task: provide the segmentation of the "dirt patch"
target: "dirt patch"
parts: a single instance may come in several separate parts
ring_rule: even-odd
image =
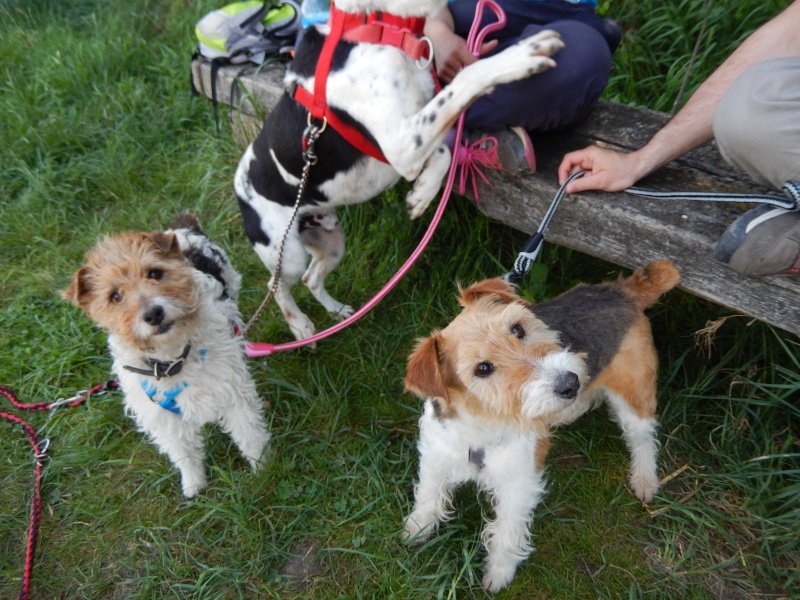
[[[294,544],[290,552],[290,556],[280,569],[281,574],[289,579],[293,588],[298,591],[305,589],[308,585],[322,570],[321,559],[319,553],[321,547],[320,543],[312,539],[302,539]]]

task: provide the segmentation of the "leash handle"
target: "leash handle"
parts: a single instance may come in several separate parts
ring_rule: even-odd
[[[637,187],[630,187],[623,191],[639,196],[661,199],[699,201],[728,202],[766,204],[791,211],[800,210],[800,183],[792,181],[787,181],[782,188],[784,196],[749,194],[731,194],[707,192],[660,192]]]

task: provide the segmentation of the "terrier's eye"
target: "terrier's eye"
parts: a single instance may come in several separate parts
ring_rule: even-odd
[[[117,303],[121,302],[123,297],[121,293],[117,290],[114,290],[109,296],[109,301],[112,303]]]
[[[475,376],[483,378],[488,377],[495,372],[495,367],[492,363],[486,362],[480,362],[477,366],[474,372]]]
[[[511,333],[516,337],[522,341],[525,337],[525,331],[521,324],[515,324],[511,329]]]
[[[163,270],[154,268],[155,269],[150,269],[147,274],[147,278],[150,279],[154,280],[159,281],[162,279],[163,275]]]

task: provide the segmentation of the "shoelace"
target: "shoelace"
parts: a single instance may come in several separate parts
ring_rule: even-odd
[[[495,137],[490,136],[479,139],[473,143],[465,142],[456,149],[457,155],[457,165],[459,181],[458,193],[464,195],[468,178],[470,180],[476,203],[479,199],[477,179],[479,176],[483,182],[491,187],[491,183],[481,169],[483,167],[495,170],[501,170],[497,148],[499,143]]]

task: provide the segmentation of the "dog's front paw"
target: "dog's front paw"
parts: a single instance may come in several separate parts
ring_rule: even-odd
[[[447,174],[450,165],[451,153],[448,147],[442,143],[427,160],[421,173],[414,181],[412,189],[408,193],[405,200],[410,219],[415,219],[421,216],[427,209],[441,188],[443,180]]]
[[[409,216],[413,220],[419,218],[426,211],[434,196],[429,196],[428,194],[422,193],[415,186],[408,194],[406,198],[406,206]]]
[[[522,40],[517,44],[527,49],[530,54],[541,56],[552,56],[564,47],[564,43],[561,39],[559,34],[552,30],[544,30],[537,34]]]
[[[500,565],[487,565],[485,574],[482,579],[482,584],[485,589],[491,593],[497,593],[509,585],[513,581],[516,569],[516,566]]]
[[[631,472],[629,480],[632,490],[638,499],[645,503],[651,502],[654,496],[658,491],[660,484],[659,480],[655,472]]]
[[[437,525],[436,521],[429,521],[413,514],[406,519],[404,530],[400,535],[401,540],[413,544],[421,544],[429,538],[435,530]]]
[[[496,72],[496,83],[502,83],[536,75],[556,66],[556,62],[550,57],[558,52],[564,45],[558,34],[552,31],[546,30],[536,35],[522,40],[496,56],[503,56],[504,64]]]
[[[182,476],[182,490],[184,497],[188,499],[194,497],[207,486],[207,480],[204,474],[202,477],[198,476]]]

